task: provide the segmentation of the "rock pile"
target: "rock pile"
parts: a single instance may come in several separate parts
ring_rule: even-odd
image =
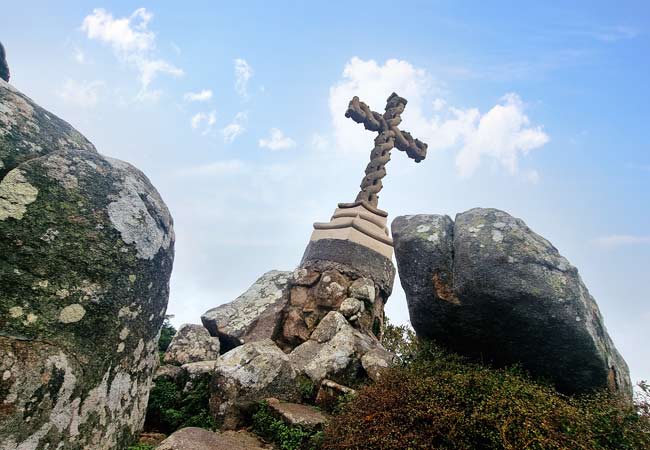
[[[378,288],[372,280],[329,268],[321,272],[312,269],[300,268],[293,272],[270,271],[262,276],[245,292],[232,302],[213,308],[201,316],[203,325],[183,325],[174,337],[164,357],[165,365],[158,369],[155,379],[169,379],[189,390],[186,383],[204,376],[210,383],[210,409],[222,429],[236,429],[244,423],[258,403],[269,396],[285,402],[303,401],[304,394],[299,386],[307,384],[314,397],[322,384],[326,387],[320,397],[332,399],[338,395],[330,386],[339,386],[338,392],[355,392],[349,387],[379,377],[382,369],[394,363],[394,356],[382,347],[379,340],[386,291]],[[219,340],[221,345],[214,345],[213,340]]]

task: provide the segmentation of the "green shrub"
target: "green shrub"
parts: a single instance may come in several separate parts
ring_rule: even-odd
[[[417,352],[417,339],[414,331],[410,326],[404,325],[392,325],[387,317],[385,317],[381,343],[388,350],[397,355],[402,363],[407,363],[414,357]]]
[[[376,383],[361,389],[325,429],[323,449],[416,449],[439,450],[638,450],[650,448],[650,421],[647,398],[634,409],[622,399],[603,393],[577,398],[563,396],[549,386],[535,382],[517,368],[494,369],[464,360],[428,344],[421,344],[408,365],[391,369]]]
[[[267,440],[276,444],[280,450],[315,450],[320,448],[323,437],[323,432],[311,432],[299,426],[291,426],[273,415],[267,402],[262,401],[252,418],[253,422],[253,430],[259,435]]]
[[[165,352],[169,346],[173,337],[176,333],[176,329],[172,326],[169,320],[174,316],[166,315],[163,323],[159,340],[158,344],[159,352]]]
[[[167,380],[158,380],[150,393],[146,421],[147,428],[168,434],[180,428],[191,426],[215,430],[216,423],[209,410],[209,398],[208,379],[203,379],[193,383],[192,387],[186,392],[182,392],[176,384]]]

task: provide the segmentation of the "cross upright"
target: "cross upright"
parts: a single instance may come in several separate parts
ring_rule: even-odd
[[[400,130],[397,126],[402,122],[401,115],[408,101],[393,92],[387,100],[387,104],[383,115],[372,110],[356,96],[350,101],[345,117],[351,118],[358,123],[363,123],[366,130],[378,132],[378,136],[374,140],[375,146],[371,152],[370,163],[366,166],[365,175],[360,186],[361,190],[356,198],[356,202],[366,202],[376,208],[378,204],[378,192],[383,188],[381,180],[386,174],[385,166],[390,159],[390,152],[394,147],[404,152],[418,163],[426,157],[427,144],[413,138],[409,132]]]

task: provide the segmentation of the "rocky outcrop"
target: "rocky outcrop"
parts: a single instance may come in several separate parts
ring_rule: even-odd
[[[281,313],[288,300],[287,285],[292,272],[270,271],[263,275],[244,293],[233,301],[209,310],[201,316],[201,320],[212,336],[219,336],[223,353],[243,343],[272,338],[276,332],[280,322]]]
[[[298,395],[294,381],[296,377],[296,373],[289,360],[288,356],[270,339],[265,339],[244,344],[222,355],[216,364],[211,385],[210,407],[224,429],[233,429],[240,425],[252,406],[267,397],[272,396],[287,400],[297,399]]]
[[[156,450],[260,450],[272,448],[265,445],[261,442],[252,434],[245,431],[228,431],[220,433],[212,432],[201,428],[191,427],[187,427],[176,431],[156,447]]]
[[[219,357],[220,345],[219,339],[211,336],[203,326],[194,324],[183,324],[174,336],[164,356],[164,360],[165,364],[181,365],[195,362],[216,360]]]
[[[167,306],[169,277],[172,267],[174,238],[172,220],[166,206],[145,175],[127,163],[101,156],[81,134],[9,85],[0,80],[0,374],[0,448],[9,450],[46,448],[105,449],[124,448],[141,429],[154,368],[157,363],[157,339]]]
[[[546,240],[529,229],[523,221],[496,209],[473,209],[457,216],[454,224],[448,216],[424,215],[397,217],[391,225],[400,278],[407,297],[411,322],[418,335],[432,339],[457,352],[491,361],[500,365],[518,363],[533,374],[553,381],[560,391],[571,393],[606,387],[630,395],[631,387],[627,365],[615,348],[606,330],[596,303],[581,280],[576,269]]]
[[[357,330],[338,312],[332,311],[321,321],[308,340],[292,351],[289,356],[292,365],[298,373],[304,374],[317,386],[326,378],[347,385],[356,385],[365,380],[378,376],[382,368],[388,367],[394,363],[394,355],[384,349],[377,340]],[[364,361],[364,355],[370,355]]]

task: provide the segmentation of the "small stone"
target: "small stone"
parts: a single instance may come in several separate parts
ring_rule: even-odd
[[[195,427],[187,427],[176,431],[172,434],[159,445],[155,450],[260,450],[269,448],[262,443],[251,433],[244,431],[230,431],[218,433]]]
[[[350,297],[344,300],[339,309],[339,312],[348,319],[352,320],[351,318],[364,310],[364,303],[360,300],[353,297]]]
[[[295,285],[308,287],[313,286],[317,282],[320,277],[320,273],[315,271],[304,268],[297,268],[292,275],[292,283]]]
[[[376,294],[375,289],[374,282],[367,278],[360,278],[355,280],[350,287],[350,296],[358,299],[363,301],[367,301],[374,304]]]
[[[183,324],[174,336],[163,358],[164,362],[168,364],[181,365],[201,361],[211,361],[215,360],[219,357],[220,347],[220,342],[218,338],[210,336],[209,332],[203,326],[196,324]]]
[[[300,426],[306,429],[311,430],[319,429],[328,422],[328,417],[317,409],[311,406],[281,401],[275,398],[268,398],[266,400],[270,409],[286,423],[293,426]]]

